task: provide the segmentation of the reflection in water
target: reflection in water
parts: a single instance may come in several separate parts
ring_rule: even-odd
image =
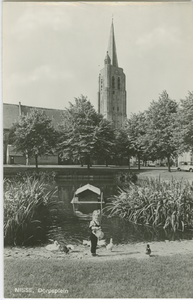
[[[80,220],[74,216],[72,203],[70,203],[76,190],[81,186],[89,183],[101,189],[103,193],[105,202],[112,195],[117,193],[117,187],[115,183],[111,181],[98,181],[84,182],[83,180],[74,182],[70,181],[57,181],[58,189],[58,209],[60,213],[59,223],[57,220],[57,227],[54,226],[54,229],[50,229],[49,236],[61,242],[65,240],[71,242],[82,243],[82,241],[89,238],[89,221]],[[142,226],[127,222],[118,218],[108,218],[105,216],[102,217],[102,228],[105,235],[104,237],[108,243],[111,237],[115,244],[121,244],[141,242],[161,241],[168,240],[191,239],[193,235],[193,232],[172,232],[171,230],[165,231],[162,229],[157,229],[147,226]],[[88,213],[91,207],[88,207]]]

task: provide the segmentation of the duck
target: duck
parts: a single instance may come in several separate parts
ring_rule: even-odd
[[[74,248],[74,246],[72,245],[67,245],[67,246],[59,244],[58,242],[50,239],[50,241],[54,242],[53,243],[48,245],[44,248],[46,248],[46,250],[53,251],[58,251],[58,250],[66,253],[67,254],[71,251],[69,250],[73,250]]]
[[[68,246],[62,245],[61,244],[59,249],[60,251],[65,253],[68,254],[70,250],[66,247]]]
[[[74,250],[74,246],[72,245],[68,245],[66,246],[69,251],[69,252]]]
[[[56,241],[52,242],[54,243],[48,245],[44,248],[46,248],[46,250],[52,251],[56,251],[60,249],[60,246],[58,242]]]
[[[70,244],[69,243],[66,247],[70,250],[74,250],[74,246]]]
[[[110,242],[106,247],[107,250],[111,250],[112,251],[114,245],[113,244],[113,239],[111,237]]]
[[[60,245],[60,251],[65,252],[67,255],[70,251],[74,250],[74,246],[70,244],[68,245]]]
[[[151,252],[150,246],[151,245],[147,244],[146,249],[146,254],[150,256]]]

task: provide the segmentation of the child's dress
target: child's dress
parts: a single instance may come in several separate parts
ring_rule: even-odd
[[[95,234],[96,234],[97,230],[100,229],[100,224],[97,222],[93,220],[90,223],[89,227],[91,232],[90,234],[91,246],[91,252],[94,257],[96,254],[96,250],[98,238],[97,237]],[[98,229],[94,229],[92,228],[94,227],[98,227]]]

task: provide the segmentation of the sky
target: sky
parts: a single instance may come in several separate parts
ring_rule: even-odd
[[[113,19],[116,45],[119,67],[123,68],[126,78],[127,104],[127,115],[148,109],[152,100],[157,101],[163,90],[167,90],[170,98],[178,101],[185,98],[189,91],[193,91],[193,2],[110,2],[3,2],[3,37],[2,41],[3,89],[3,103],[18,104],[48,108],[63,109],[69,106],[69,102],[74,103],[74,98],[82,95],[87,96],[97,111],[98,76],[103,67],[109,39],[111,23]]]

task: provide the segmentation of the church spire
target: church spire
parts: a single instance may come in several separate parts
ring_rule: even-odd
[[[108,48],[108,53],[110,57],[111,61],[111,64],[116,67],[118,67],[118,63],[116,49],[115,39],[114,35],[114,31],[113,18],[112,21],[111,27],[110,31],[110,34]]]

